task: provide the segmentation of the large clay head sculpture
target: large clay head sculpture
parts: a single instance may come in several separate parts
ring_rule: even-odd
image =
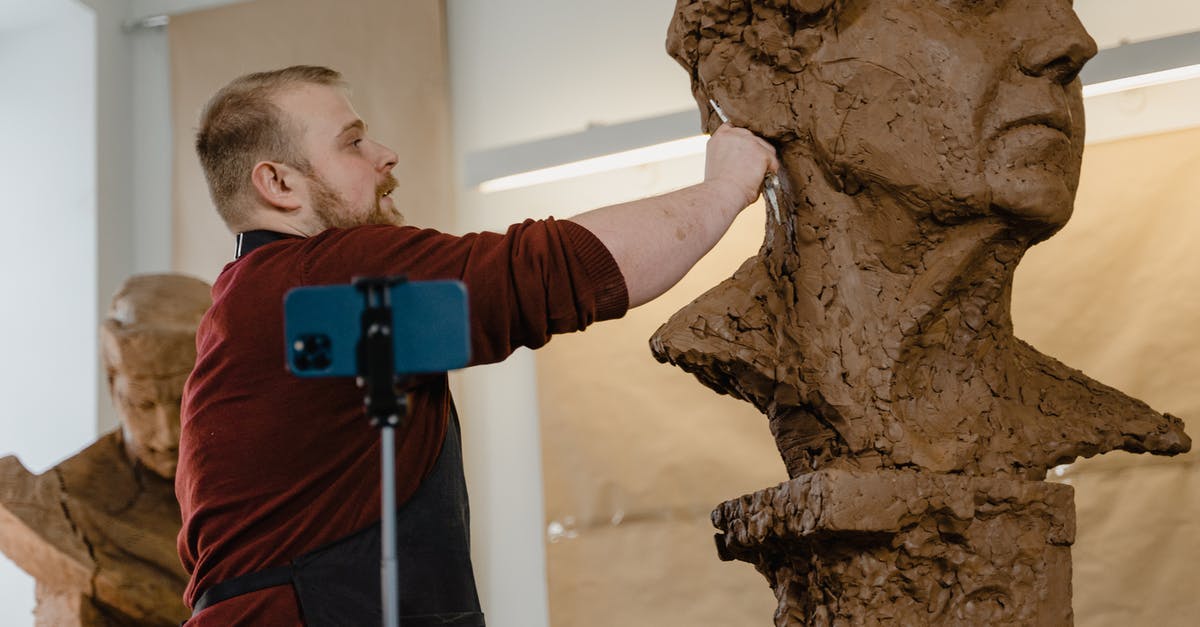
[[[656,357],[683,367],[712,388],[750,401],[766,413],[790,475],[828,467],[871,468],[911,467],[972,474],[1007,473],[1041,479],[1047,467],[1116,448],[1172,454],[1191,446],[1180,422],[1057,362],[1013,337],[1009,306],[1013,273],[1025,250],[1062,228],[1072,211],[1083,149],[1084,127],[1079,71],[1097,48],[1065,0],[678,0],[667,48],[691,74],[693,89],[710,129],[720,123],[707,102],[713,98],[733,120],[777,144],[785,193],[778,216],[769,211],[763,249],[729,279],[678,313],[651,339]]]
[[[1082,91],[1075,76],[1097,49],[1066,0],[910,0],[890,1],[778,0],[770,1],[702,0],[680,3],[669,39],[670,52],[691,71],[698,101],[714,98],[733,116],[791,151],[791,159],[811,159],[835,185],[853,195],[870,188],[885,190],[913,210],[930,212],[947,221],[1000,213],[1058,228],[1069,218],[1083,147]]]
[[[175,274],[136,275],[127,280],[114,296],[107,317],[101,327],[102,353],[112,397],[122,423],[124,446],[129,457],[163,478],[170,479],[174,477],[178,459],[179,417],[183,386],[194,365],[196,355],[195,336],[200,319],[211,304],[210,286],[201,280]]]

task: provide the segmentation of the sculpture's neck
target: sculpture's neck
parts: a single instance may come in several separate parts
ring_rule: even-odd
[[[862,328],[867,337],[890,343],[918,341],[941,344],[952,353],[969,350],[980,339],[998,340],[1011,337],[1010,297],[1013,272],[1028,242],[1000,217],[975,218],[953,225],[937,220],[929,209],[900,194],[878,187],[842,190],[809,159],[785,154],[786,192],[778,223],[768,210],[768,232],[763,251],[771,273],[779,278],[790,276],[799,293],[812,292],[824,308],[823,317],[843,328]]]

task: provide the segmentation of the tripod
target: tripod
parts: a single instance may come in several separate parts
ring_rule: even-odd
[[[397,515],[395,465],[395,427],[402,425],[408,414],[409,398],[407,393],[398,396],[396,386],[403,385],[407,379],[394,374],[394,361],[391,303],[388,288],[407,281],[404,277],[387,278],[356,278],[352,284],[363,293],[365,306],[361,320],[362,330],[359,351],[360,374],[357,385],[366,388],[365,403],[366,413],[372,424],[380,429],[381,447],[381,578],[384,627],[399,627],[399,580],[396,539]]]

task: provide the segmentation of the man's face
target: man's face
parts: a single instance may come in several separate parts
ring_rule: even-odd
[[[884,2],[866,0],[847,3],[811,60],[793,104],[798,113],[811,104],[809,123],[820,160],[865,182],[875,181],[947,217],[968,213],[999,212],[1056,229],[1069,219],[1078,182],[1084,135],[1081,87],[1075,75],[1097,50],[1066,0],[899,0]]]
[[[163,478],[174,478],[177,466],[180,425],[180,406],[183,387],[189,373],[159,376],[131,375],[118,371],[112,378],[112,391],[116,407],[122,420],[126,450],[130,457]]]
[[[278,96],[277,101],[298,133],[297,143],[310,169],[304,173],[308,183],[306,187],[307,203],[321,222],[323,228],[356,226],[366,224],[403,224],[403,217],[397,210],[390,194],[396,186],[396,180],[390,172],[397,162],[397,156],[393,151],[369,138],[366,133],[366,126],[353,109],[344,92],[336,87],[306,84],[288,90]]]

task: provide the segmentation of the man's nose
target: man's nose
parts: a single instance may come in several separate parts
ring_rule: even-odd
[[[379,153],[378,161],[380,172],[388,172],[398,164],[398,155],[388,147],[378,143],[375,144]]]
[[[1090,36],[1067,0],[1035,0],[1035,5],[1029,13],[1032,19],[1038,19],[1036,27],[1029,29],[1019,54],[1020,70],[1031,76],[1046,77],[1059,84],[1065,85],[1074,80],[1087,62],[1097,54],[1098,49],[1094,39]]]

